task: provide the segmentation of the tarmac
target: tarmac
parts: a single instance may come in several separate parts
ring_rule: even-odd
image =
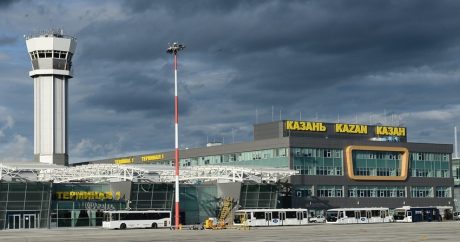
[[[85,241],[89,242],[100,241],[108,241],[112,242],[123,241],[177,241],[200,242],[208,241],[223,242],[254,242],[323,241],[338,241],[342,242],[351,241],[393,241],[460,241],[460,221],[450,222],[393,223],[336,225],[332,224],[310,224],[305,226],[273,227],[261,227],[245,230],[232,228],[221,230],[188,230],[150,229],[108,230],[100,228],[35,229],[31,230],[6,230],[0,231],[0,242],[10,241],[14,242],[25,241],[35,242],[62,241]]]

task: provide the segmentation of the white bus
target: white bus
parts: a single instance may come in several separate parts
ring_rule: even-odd
[[[236,226],[276,226],[299,225],[304,225],[308,224],[308,209],[245,209],[243,210],[237,210],[234,214],[234,219],[233,224]]]
[[[393,222],[393,218],[389,214],[389,208],[378,207],[380,208],[343,208],[331,209],[327,210],[326,215],[326,223],[338,224],[361,223],[380,223]]]
[[[393,215],[395,222],[422,222],[441,221],[442,219],[439,209],[435,207],[416,207],[404,206],[400,208],[396,208]]]
[[[104,211],[104,218],[102,226],[107,229],[115,229],[138,228],[154,228],[171,227],[171,211],[150,210],[144,211],[130,211]]]

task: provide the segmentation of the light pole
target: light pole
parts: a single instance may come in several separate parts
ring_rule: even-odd
[[[178,109],[178,99],[177,76],[177,53],[185,48],[185,45],[175,42],[169,45],[167,52],[174,55],[174,74],[175,82],[174,80],[175,92],[175,148],[175,228],[177,229],[179,226],[179,169],[179,153],[178,121],[179,112]]]

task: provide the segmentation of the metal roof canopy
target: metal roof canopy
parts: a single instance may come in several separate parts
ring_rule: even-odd
[[[10,166],[3,166],[0,164],[1,169],[0,180],[3,175],[20,178],[22,172],[33,172],[37,177],[37,181],[51,181],[55,183],[74,182],[93,182],[136,181],[162,182],[167,183],[174,182],[175,178],[175,172],[174,167],[169,166],[147,165],[139,165],[93,164],[70,167],[61,167],[57,166],[51,167],[30,166],[22,168],[18,167],[14,169]],[[259,183],[272,183],[298,173],[297,171],[281,168],[246,167],[226,166],[218,166],[211,165],[207,166],[181,167],[180,174],[180,181],[184,183],[194,183],[208,181],[223,181],[236,182],[251,181]]]
[[[0,162],[0,181],[7,177],[11,179],[26,180],[30,180],[30,178],[37,178],[41,170],[54,169],[64,168],[64,166],[34,162]],[[35,181],[38,179],[32,179]]]

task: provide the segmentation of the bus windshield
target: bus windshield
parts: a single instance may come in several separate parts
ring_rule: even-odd
[[[395,209],[394,214],[393,216],[395,220],[403,220],[405,217],[405,212],[407,211],[403,210],[396,210]]]
[[[237,223],[238,224],[244,221],[245,220],[250,219],[251,217],[250,213],[241,212],[237,212],[236,214],[235,212],[234,219],[234,223]]]
[[[329,222],[335,222],[337,221],[337,217],[338,213],[337,211],[327,211],[326,216],[326,220]]]

